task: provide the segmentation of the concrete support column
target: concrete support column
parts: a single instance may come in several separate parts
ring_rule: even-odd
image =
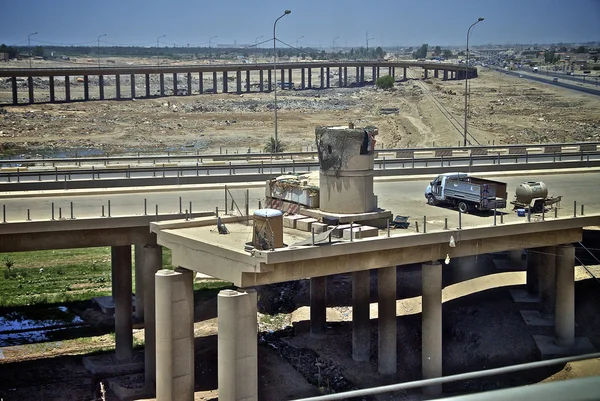
[[[269,93],[271,90],[272,92],[272,70],[268,69],[270,70],[267,70],[267,79],[268,83],[267,85]]]
[[[111,253],[112,296],[115,308],[115,355],[117,360],[127,360],[133,358],[133,336],[132,305],[132,270],[131,247],[129,244],[124,246],[111,246]]]
[[[49,86],[50,98],[50,102],[55,102],[55,86],[54,77],[50,76],[52,77],[49,77]]]
[[[574,289],[574,272],[575,250],[572,244],[561,245],[556,247],[556,297],[555,320],[555,344],[559,346],[573,346],[575,338],[575,319],[574,314],[575,310]]]
[[[131,94],[131,98],[134,99],[136,95],[136,89],[135,74],[130,74],[130,80]]]
[[[377,80],[380,76],[380,67],[377,67],[376,70],[376,72]]]
[[[301,68],[301,89],[305,89],[305,69],[303,68]]]
[[[150,75],[149,74],[145,74],[145,87],[146,97],[149,98],[151,94],[150,77]]]
[[[324,336],[326,331],[326,309],[327,287],[327,276],[317,277],[310,278],[310,334],[316,336]]]
[[[326,88],[330,88],[330,67],[326,67]]]
[[[162,401],[192,401],[194,397],[194,352],[193,311],[194,307],[193,298],[193,272],[186,269],[178,268],[173,271],[165,269],[158,271],[155,276],[156,302],[156,356],[160,363],[156,364],[156,399]]]
[[[308,68],[307,71],[308,88],[311,89],[312,87],[312,68]]]
[[[218,380],[219,401],[258,400],[258,362],[257,339],[257,295],[255,290],[238,291],[230,290],[222,290],[218,295]]]
[[[347,87],[348,85],[348,75],[347,71],[348,73],[347,67],[344,67],[344,87]]]
[[[527,256],[526,279],[526,285],[527,291],[530,295],[537,296],[539,295],[539,275],[540,257],[539,248],[527,249]]]
[[[99,96],[100,100],[104,100],[104,80],[103,75],[99,75]]]
[[[388,67],[388,75],[393,76],[393,72],[391,71],[393,71],[393,67]]]
[[[434,78],[438,78],[439,76],[439,71],[438,69],[434,69]]]
[[[423,69],[424,79],[428,79],[428,69],[425,68]]]
[[[29,97],[29,103],[32,104],[34,103],[34,92],[33,77],[31,76],[30,75],[27,79],[28,83]]]
[[[396,266],[392,266],[378,269],[378,372],[382,374],[391,375],[396,374],[397,370],[397,338],[396,315]]]
[[[223,93],[228,93],[228,75],[227,71],[224,71],[223,74]]]
[[[443,80],[447,80],[448,78],[448,70],[443,70]]]
[[[218,84],[217,73],[215,70],[213,73],[213,93],[215,93],[216,94],[218,89],[217,86]]]
[[[199,72],[199,93],[202,94],[204,93],[203,82],[203,72]]]
[[[375,84],[375,82],[377,78],[376,67],[372,67],[372,80]],[[361,68],[361,73],[362,77],[361,81],[364,82],[364,67]]]
[[[391,67],[391,73],[390,75],[395,78],[395,67]]]
[[[259,73],[259,91],[262,92],[264,91],[263,76],[263,70],[260,70]]]
[[[280,81],[282,90],[284,88],[283,83],[286,82],[285,77],[285,70],[282,68],[280,71]]]
[[[370,270],[352,272],[352,360],[359,362],[368,362],[370,358]]]
[[[340,89],[343,85],[343,72],[342,67],[339,67],[338,70],[338,87],[340,87]]]
[[[293,81],[292,69],[290,69],[292,68],[288,69],[288,78],[290,85],[294,82]],[[290,88],[291,90],[291,85]]]
[[[120,80],[120,76],[121,75],[117,74],[115,76],[115,85],[116,95],[116,99],[119,100],[121,99],[121,88],[120,84],[121,84]]]
[[[241,74],[241,70],[237,70],[236,73],[236,93],[241,95],[242,91]]]
[[[323,89],[324,87],[324,67],[321,67],[320,70],[320,88]]]
[[[65,88],[65,101],[69,102],[71,100],[70,97],[70,78],[69,76],[65,76],[65,82],[64,80]]]
[[[89,100],[89,77],[88,75],[84,75],[83,77],[84,83],[83,81],[84,87],[84,100]]]
[[[159,74],[160,92],[160,96],[164,96],[165,95],[164,86],[164,74],[162,73]]]
[[[251,75],[250,70],[247,70],[246,73],[246,92],[250,92],[251,90]]]
[[[178,78],[177,73],[173,73],[173,96],[177,96],[178,94]]]
[[[17,83],[16,79],[12,79],[12,92],[13,104],[16,105],[18,104],[18,94]],[[53,77],[50,77],[50,82],[53,82]]]
[[[156,298],[155,273],[162,269],[162,247],[155,244],[148,244],[143,247],[142,256],[142,264],[141,273],[143,280],[142,284],[144,296],[144,336],[145,343],[144,350],[145,372],[145,384],[153,386],[156,380]]]
[[[539,292],[541,307],[540,313],[549,318],[554,318],[556,299],[556,248],[551,246],[547,247],[539,248],[540,251],[538,271],[539,275]]]
[[[407,80],[407,67],[403,67],[403,80]]]
[[[437,378],[442,376],[442,265],[437,262],[427,263],[422,265],[422,373],[423,379],[428,379]],[[440,396],[442,392],[441,384],[422,388],[425,396]]]
[[[360,85],[361,84],[360,77],[360,68],[358,67],[356,67],[356,79],[355,81],[357,85]]]
[[[143,264],[143,257],[144,253],[142,244],[134,244],[134,258],[135,280],[135,299],[134,318],[134,322],[139,323],[144,322],[144,302],[145,296]]]
[[[190,95],[192,94],[192,77],[191,72],[188,72],[187,75],[187,94]]]

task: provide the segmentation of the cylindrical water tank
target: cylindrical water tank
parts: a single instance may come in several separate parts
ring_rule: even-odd
[[[533,198],[546,198],[548,194],[548,189],[544,182],[538,181],[536,182],[527,182],[519,185],[516,190],[516,201],[520,203],[526,204],[530,204]]]
[[[252,244],[256,249],[265,250],[273,248],[283,248],[283,214],[279,209],[259,209],[254,212],[254,223]]]

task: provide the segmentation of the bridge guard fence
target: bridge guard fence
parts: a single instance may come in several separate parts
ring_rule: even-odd
[[[249,214],[250,208],[249,189],[231,189],[225,184],[224,191],[224,214],[234,216],[244,216],[247,218],[242,222],[248,226],[250,223],[250,218]]]

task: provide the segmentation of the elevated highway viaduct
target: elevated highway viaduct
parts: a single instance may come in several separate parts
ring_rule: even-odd
[[[219,398],[230,400],[237,399],[231,391],[250,395],[248,399],[257,399],[256,300],[252,286],[308,278],[311,282],[311,333],[323,337],[326,323],[324,289],[329,275],[347,273],[352,275],[356,294],[353,299],[353,359],[358,363],[370,359],[368,336],[360,335],[369,324],[369,294],[363,284],[369,271],[376,271],[379,279],[378,300],[378,365],[380,374],[395,375],[399,355],[386,350],[396,349],[396,290],[391,286],[407,264],[422,264],[423,284],[423,378],[441,377],[441,261],[448,255],[455,259],[493,252],[528,250],[527,281],[528,289],[539,298],[543,308],[555,311],[555,338],[539,340],[559,344],[553,352],[571,352],[584,341],[574,336],[573,289],[574,244],[582,240],[583,227],[600,225],[598,203],[586,188],[598,178],[599,172],[574,173],[544,177],[550,187],[566,196],[565,206],[557,217],[548,214],[545,220],[516,218],[513,214],[506,215],[504,222],[495,224],[492,216],[465,215],[459,230],[455,211],[425,205],[421,192],[428,179],[424,177],[403,181],[378,181],[374,192],[380,195],[382,206],[401,214],[428,215],[427,231],[401,230],[388,235],[384,232],[368,240],[340,241],[329,246],[312,245],[257,252],[253,255],[243,251],[241,237],[248,238],[238,215],[223,217],[223,222],[240,230],[241,236],[215,236],[209,232],[216,226],[215,216],[185,220],[155,222],[155,216],[97,218],[82,212],[74,219],[27,222],[15,219],[0,225],[0,252],[94,246],[112,246],[113,295],[116,307],[116,359],[127,362],[132,356],[131,281],[132,267],[131,244],[136,244],[135,269],[142,281],[135,286],[143,293],[135,301],[141,303],[146,327],[145,375],[148,385],[156,384],[157,399],[189,399],[194,387],[193,330],[192,272],[200,272],[235,283],[239,290],[220,294],[219,303],[219,344],[234,352],[223,352],[224,358],[219,360]],[[215,198],[220,205],[221,199],[210,192],[222,193],[222,187],[195,192],[206,193],[204,200],[197,200],[195,209],[213,209]],[[172,249],[173,264],[182,267],[173,272],[161,270],[161,245]],[[134,193],[129,201],[112,201],[122,211],[130,203],[129,215],[140,209],[141,193]],[[592,206],[583,216],[568,205],[574,199]],[[533,177],[491,177],[506,180],[511,188],[517,183]],[[24,207],[23,202],[40,202],[42,198],[21,198],[12,200]],[[449,219],[448,229],[434,222]],[[540,261],[537,255],[561,255]],[[428,394],[439,394],[439,388],[427,388]],[[453,235],[457,245],[450,248],[449,237]],[[45,209],[50,199],[46,198],[38,207]],[[174,199],[182,193],[178,190],[169,196]],[[100,195],[87,194],[87,202]],[[249,380],[235,381],[243,373]],[[135,227],[127,235],[126,226]],[[156,363],[157,354],[161,356],[160,364]],[[554,270],[549,274],[549,262]],[[171,365],[174,370],[162,369]]]
[[[366,83],[368,76],[373,83],[382,73],[397,77],[397,69],[402,69],[401,79],[406,79],[408,68],[422,68],[424,79],[428,78],[430,71],[437,78],[441,71],[443,79],[464,79],[467,74],[471,77],[477,77],[477,68],[453,64],[411,61],[344,61],[338,62],[314,61],[312,62],[283,62],[276,64],[281,73],[278,79],[275,75],[271,63],[250,64],[224,64],[180,66],[174,67],[158,66],[69,68],[15,69],[0,69],[0,78],[7,78],[11,81],[12,102],[7,99],[0,99],[0,103],[15,105],[63,101],[64,102],[108,99],[105,95],[106,80],[108,76],[114,82],[115,94],[111,99],[118,100],[128,98],[174,95],[185,95],[209,93],[235,93],[271,91],[276,83],[282,88],[291,88],[293,74],[300,72],[300,83],[294,82],[294,87],[301,89],[320,89],[338,87],[360,86]],[[34,78],[48,79],[49,97],[36,97]],[[71,89],[75,86],[83,86],[83,94],[81,98],[71,97]],[[159,83],[158,92],[152,91],[151,76],[158,76]],[[172,75],[172,90],[165,89],[165,75]],[[122,82],[125,78],[131,87],[127,96],[122,90]],[[19,88],[25,88],[27,95],[22,102],[20,97]],[[98,77],[92,81],[98,88],[90,91],[91,81],[90,77]],[[64,95],[57,94],[56,88],[59,84],[64,90]],[[136,87],[143,85],[142,93],[136,93]],[[136,83],[137,76],[145,77],[142,82]],[[184,86],[179,86],[180,81],[185,81]]]

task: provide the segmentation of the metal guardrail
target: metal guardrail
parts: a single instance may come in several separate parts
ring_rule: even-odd
[[[437,378],[421,380],[347,392],[307,398],[298,399],[295,401],[321,401],[340,400],[398,391],[447,383],[521,371],[557,365],[579,360],[600,358],[600,353],[589,354],[541,361],[460,374]],[[554,400],[571,400],[575,401],[598,400],[599,396],[600,377],[594,377],[583,381],[569,380],[553,383],[544,389],[539,385],[529,386],[525,388],[519,386],[516,394],[515,388],[451,398],[443,398],[447,400],[485,400],[489,401],[496,400],[512,401],[516,399],[539,400],[549,401]],[[535,396],[544,393],[543,397]],[[572,385],[577,382],[577,386]],[[562,386],[562,390],[558,391]]]

